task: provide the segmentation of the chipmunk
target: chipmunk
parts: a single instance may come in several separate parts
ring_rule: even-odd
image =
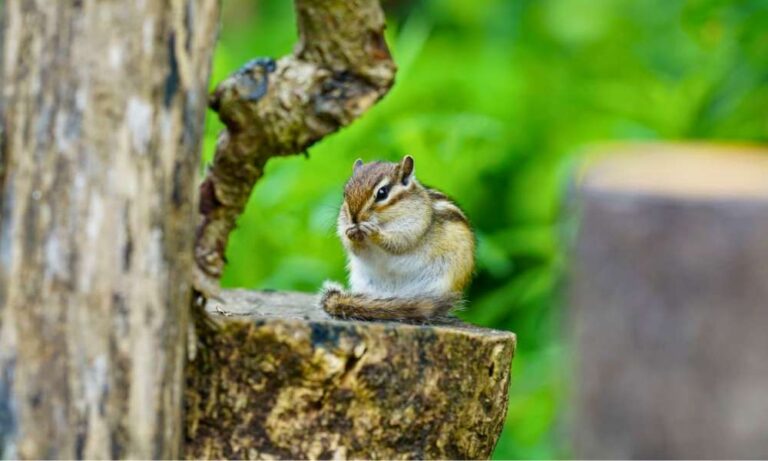
[[[379,162],[364,163],[360,159],[354,163],[353,174],[344,187],[344,201],[338,216],[337,230],[347,253],[351,293],[334,282],[326,282],[320,296],[320,306],[333,317],[369,320],[391,320],[424,321],[444,316],[460,301],[473,273],[475,241],[469,222],[462,210],[443,193],[419,184],[414,175],[414,158],[406,155],[399,163]]]

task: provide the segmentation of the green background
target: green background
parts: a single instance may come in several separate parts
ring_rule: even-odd
[[[566,314],[561,294],[567,233],[560,210],[570,167],[590,143],[608,140],[704,139],[765,141],[768,130],[768,2],[762,1],[588,0],[426,0],[384,2],[388,20],[388,40],[399,69],[395,86],[380,104],[352,125],[309,149],[309,159],[300,156],[271,160],[231,238],[223,284],[232,287],[316,291],[325,279],[345,280],[344,254],[333,228],[343,185],[356,158],[396,160],[406,153],[415,156],[417,177],[453,196],[466,211],[478,234],[477,275],[468,294],[468,309],[461,315],[477,324],[517,332],[519,347],[514,363],[507,421],[494,458],[560,458],[570,456],[566,427],[569,365],[563,325]],[[225,0],[221,34],[214,61],[214,85],[252,57],[287,55],[296,40],[292,3],[286,0]],[[205,143],[205,159],[211,159],[216,133],[222,128],[214,113],[208,113]]]

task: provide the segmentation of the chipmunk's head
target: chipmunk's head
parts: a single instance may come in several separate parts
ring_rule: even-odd
[[[426,191],[416,180],[414,174],[414,159],[410,156],[405,156],[399,163],[381,162],[363,163],[361,159],[354,162],[353,173],[344,188],[344,203],[341,210],[339,222],[339,233],[356,242],[364,240],[367,234],[366,229],[385,226],[391,228],[399,223],[410,228],[424,220],[424,229],[431,218],[431,209]]]

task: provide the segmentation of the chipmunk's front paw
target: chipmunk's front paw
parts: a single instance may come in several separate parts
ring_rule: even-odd
[[[380,232],[379,226],[370,222],[363,222],[359,224],[359,228],[366,237],[372,237]]]
[[[349,225],[345,230],[345,235],[351,242],[356,243],[362,242],[364,240],[365,236],[364,232],[356,225]]]

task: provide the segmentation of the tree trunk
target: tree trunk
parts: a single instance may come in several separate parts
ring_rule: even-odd
[[[182,379],[192,256],[195,189],[210,63],[218,16],[217,0],[52,2],[40,0],[8,0],[4,6],[2,55],[2,145],[0,161],[0,456],[12,458],[176,458],[180,451]]]

